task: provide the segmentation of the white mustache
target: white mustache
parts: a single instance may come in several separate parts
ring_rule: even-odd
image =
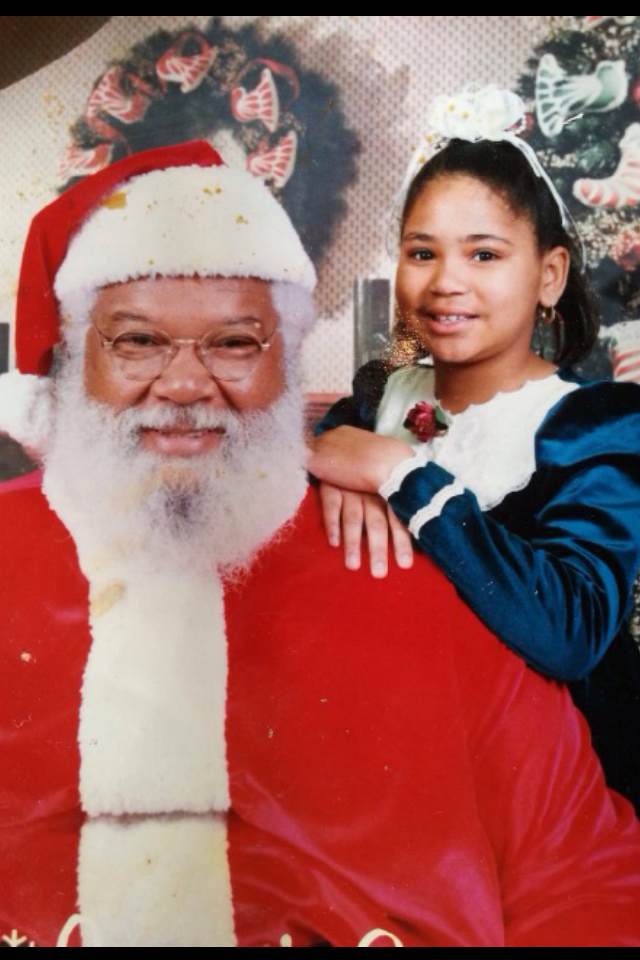
[[[213,410],[205,404],[194,404],[188,407],[184,407],[168,404],[144,410],[127,409],[119,415],[120,424],[127,430],[137,431],[142,429],[181,430],[211,430],[222,429],[228,432],[233,432],[239,426],[240,416],[232,410]]]

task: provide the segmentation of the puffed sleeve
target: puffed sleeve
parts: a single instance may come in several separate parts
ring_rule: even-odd
[[[640,565],[640,389],[634,384],[598,383],[573,391],[551,408],[535,435],[536,469],[526,489],[509,494],[499,507],[483,514],[474,492],[435,461],[420,464],[418,457],[399,465],[381,490],[400,519],[406,523],[423,551],[432,557],[458,589],[459,593],[494,633],[538,670],[562,679],[575,680],[585,677],[601,658],[622,624],[630,602],[632,583]]]
[[[391,370],[389,364],[382,360],[372,360],[357,371],[352,384],[353,390],[352,396],[340,399],[333,405],[313,430],[316,435],[339,426],[352,426],[369,430],[374,430],[376,414]]]

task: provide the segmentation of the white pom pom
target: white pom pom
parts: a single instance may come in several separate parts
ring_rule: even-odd
[[[47,378],[24,374],[15,370],[0,376],[0,433],[6,433],[22,445],[33,455],[41,455],[46,453],[48,441],[52,434],[53,410],[52,381]]]

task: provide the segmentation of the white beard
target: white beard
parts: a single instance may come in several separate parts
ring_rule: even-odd
[[[79,365],[71,360],[57,378],[53,436],[46,455],[44,489],[50,503],[76,538],[81,565],[88,576],[95,565],[130,560],[155,568],[209,571],[215,566],[227,576],[247,566],[258,551],[294,514],[306,491],[302,401],[298,390],[291,387],[266,410],[240,414],[230,410],[211,411],[204,402],[185,409],[169,402],[153,410],[128,409],[120,413],[87,398]],[[177,423],[196,429],[224,427],[223,437],[214,452],[183,458],[162,456],[140,448],[140,427],[165,427]]]

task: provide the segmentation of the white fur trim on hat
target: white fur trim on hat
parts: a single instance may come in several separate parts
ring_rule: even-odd
[[[262,181],[247,172],[222,166],[212,167],[189,166],[157,170],[136,177],[118,187],[91,215],[75,235],[55,279],[55,291],[60,302],[72,292],[144,277],[163,276],[195,276],[254,277],[267,280],[291,282],[311,291],[316,283],[315,270],[287,214]]]

